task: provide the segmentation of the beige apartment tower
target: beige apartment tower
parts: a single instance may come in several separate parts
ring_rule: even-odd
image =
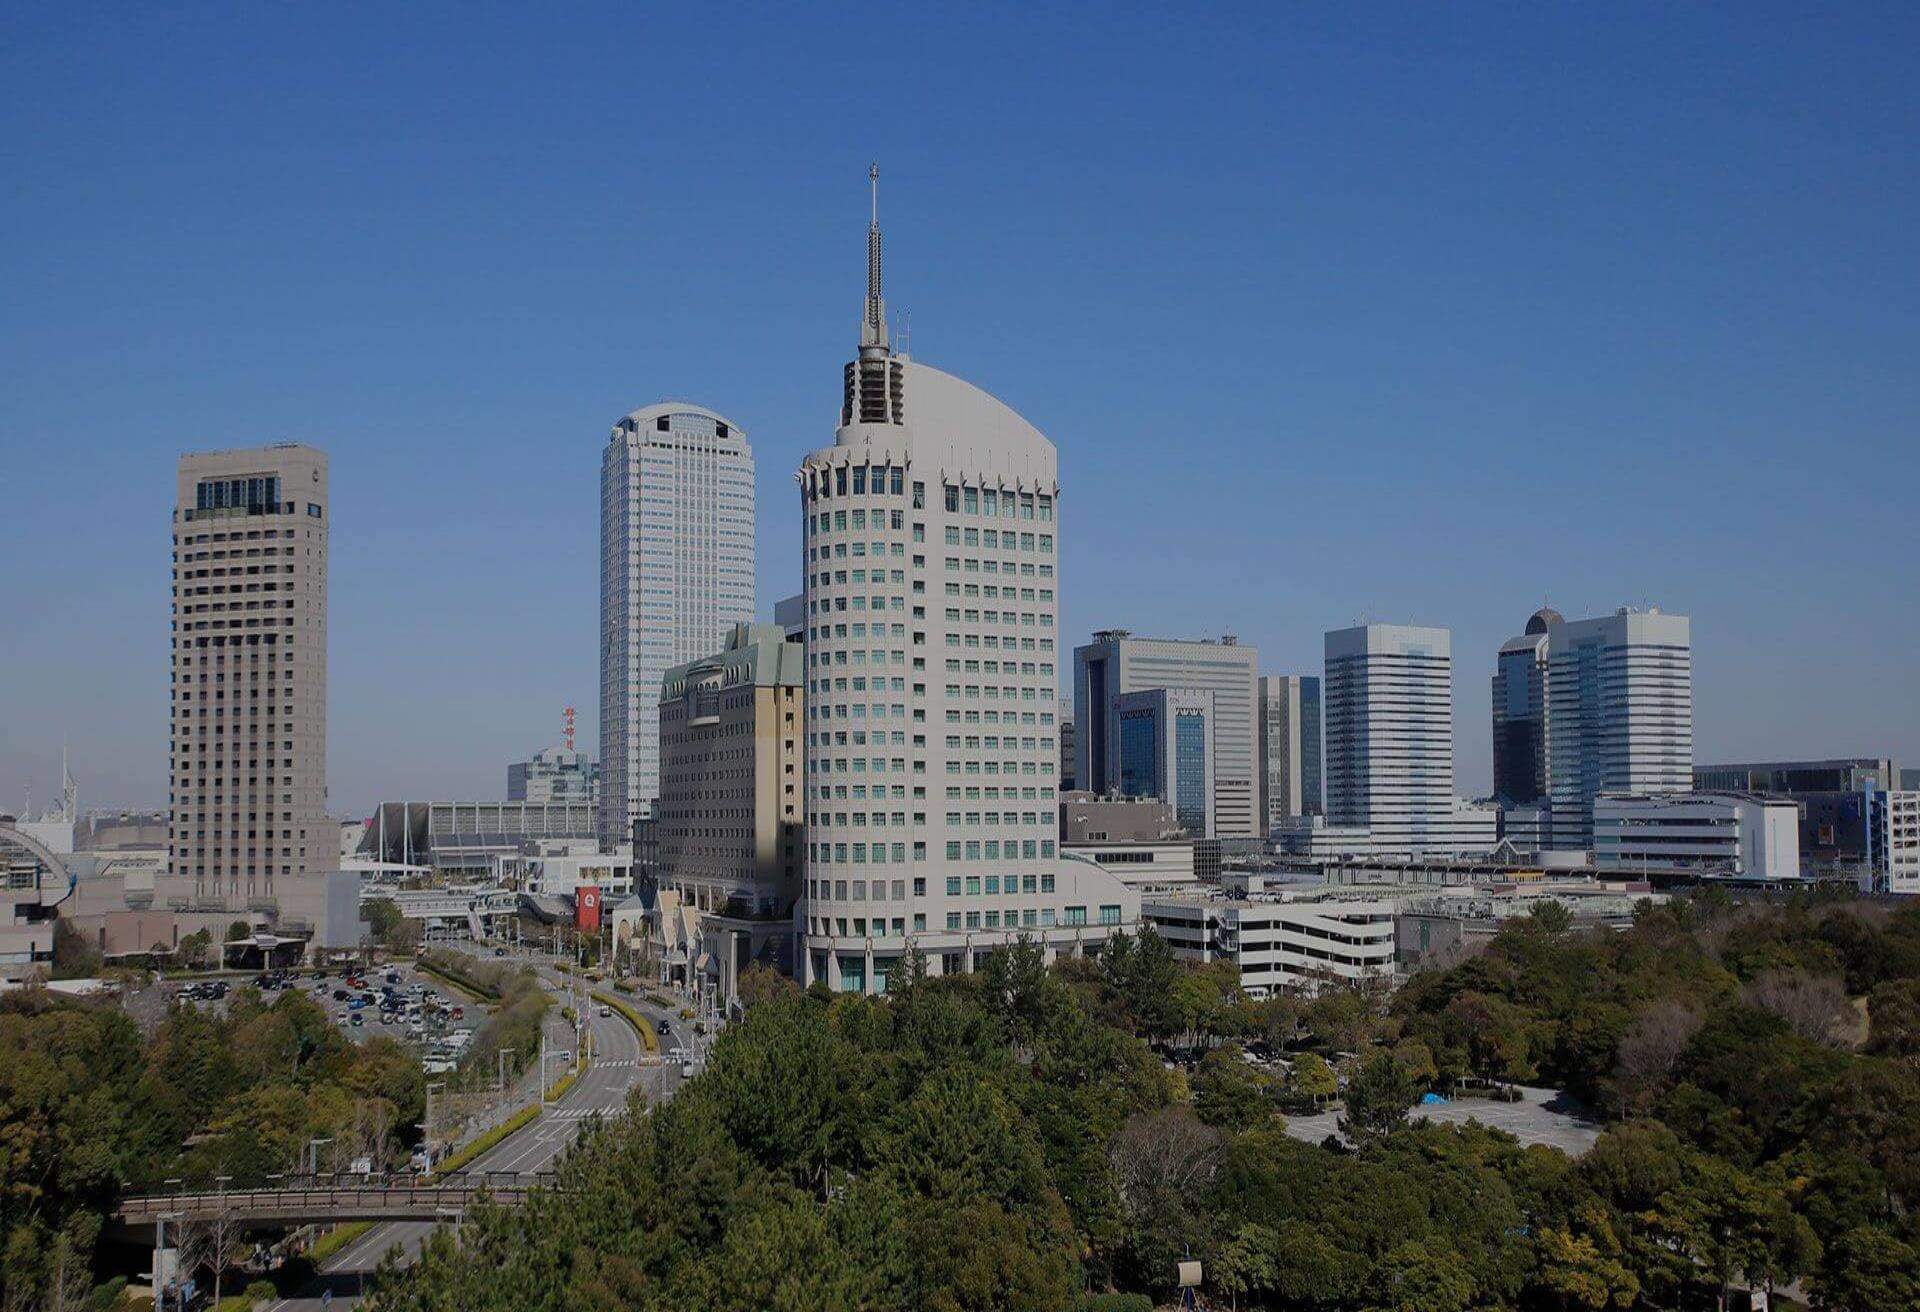
[[[735,623],[723,650],[709,658],[669,668],[663,678],[659,705],[660,793],[656,807],[662,907],[676,902],[698,926],[687,964],[696,977],[704,973],[723,999],[735,997],[740,973],[755,960],[790,975],[794,968],[794,915],[801,884],[803,648],[778,625]]]
[[[325,881],[303,881],[301,877],[338,870],[338,830],[325,816],[327,643],[328,484],[326,454],[309,446],[286,442],[265,447],[184,455],[179,462],[172,530],[171,721],[168,864],[171,875],[191,882],[194,911],[225,911],[237,918],[317,931],[326,917]],[[300,925],[286,925],[282,916],[305,917]]]

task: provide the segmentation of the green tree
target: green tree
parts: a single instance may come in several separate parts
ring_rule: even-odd
[[[1288,1079],[1288,1093],[1295,1101],[1317,1105],[1337,1095],[1339,1088],[1337,1076],[1331,1067],[1319,1054],[1301,1053],[1293,1062]]]
[[[1577,1234],[1562,1228],[1546,1228],[1539,1236],[1539,1281],[1563,1309],[1591,1309],[1598,1312],[1608,1308],[1631,1308],[1639,1301],[1641,1283],[1619,1254],[1619,1245],[1602,1213],[1588,1212],[1589,1233]]]
[[[1376,1142],[1405,1124],[1408,1113],[1418,1101],[1419,1090],[1390,1053],[1378,1053],[1366,1061],[1350,1078],[1339,1123],[1342,1133],[1359,1145]]]
[[[53,956],[51,974],[57,980],[92,978],[98,976],[103,964],[103,957],[97,947],[92,943],[64,917],[56,917],[54,924]]]
[[[1823,1312],[1854,1312],[1859,1309],[1920,1309],[1920,1248],[1876,1226],[1858,1226],[1838,1237],[1812,1284],[1813,1306]]]
[[[1249,1066],[1237,1045],[1230,1045],[1210,1051],[1202,1060],[1192,1080],[1193,1101],[1196,1114],[1207,1124],[1234,1131],[1245,1130],[1272,1124],[1277,1115],[1273,1099],[1273,1079]]]
[[[1533,927],[1550,936],[1557,936],[1572,928],[1573,914],[1563,903],[1553,900],[1541,899],[1530,909],[1529,920]]]
[[[1167,1040],[1179,1033],[1185,1023],[1177,990],[1182,973],[1180,964],[1166,940],[1148,925],[1137,936],[1117,932],[1108,941],[1101,953],[1102,977],[1106,986],[1118,999],[1136,1032],[1152,1039]]]

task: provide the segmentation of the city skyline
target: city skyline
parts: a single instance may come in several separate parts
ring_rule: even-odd
[[[19,503],[0,536],[0,602],[15,619],[0,637],[0,811],[54,798],[64,737],[85,805],[164,805],[166,742],[159,630],[169,598],[149,551],[169,472],[182,452],[298,439],[328,451],[343,533],[334,545],[328,741],[330,810],[363,816],[380,796],[499,796],[503,765],[549,743],[561,705],[596,723],[598,437],[617,416],[665,395],[714,406],[755,434],[761,606],[797,590],[795,464],[818,443],[849,326],[844,247],[868,153],[885,167],[898,289],[931,359],[982,380],[1057,442],[1074,476],[1073,598],[1061,610],[1063,647],[1109,626],[1177,637],[1232,631],[1261,652],[1261,674],[1318,674],[1320,634],[1369,617],[1452,630],[1458,791],[1491,791],[1487,672],[1515,617],[1543,603],[1577,616],[1643,603],[1694,617],[1697,760],[1885,754],[1920,761],[1920,719],[1904,677],[1920,633],[1900,552],[1835,544],[1903,541],[1900,489],[1912,483],[1909,280],[1873,235],[1914,218],[1913,164],[1876,153],[1901,114],[1864,22],[1811,32],[1778,17],[1742,30],[1748,49],[1720,69],[1723,112],[1685,121],[1687,63],[1634,40],[1636,96],[1606,107],[1607,65],[1630,39],[1533,17],[1501,49],[1561,62],[1559,90],[1519,61],[1485,69],[1456,37],[1411,17],[1400,37],[1443,121],[1425,129],[1336,85],[1375,57],[1335,18],[1312,19],[1267,78],[1234,91],[1236,127],[1198,146],[1163,93],[1112,133],[1125,102],[1094,68],[1010,69],[1011,107],[933,107],[914,141],[849,142],[836,97],[768,142],[736,120],[672,145],[678,111],[629,108],[534,174],[532,203],[506,195],[489,136],[520,147],[587,114],[557,94],[566,46],[533,50],[528,91],[550,96],[552,120],[523,129],[490,111],[370,150],[361,139],[414,105],[405,83],[429,56],[403,32],[344,131],[303,146],[328,116],[296,64],[282,101],[215,57],[260,35],[182,20],[168,69],[138,69],[142,24],[90,37],[111,88],[93,108],[51,94],[50,71],[79,39],[29,30],[5,60],[9,135],[45,142],[18,170],[19,202],[0,221],[11,298],[0,310],[0,429]],[[627,224],[580,218],[609,187],[661,172],[744,204],[684,216],[641,202]],[[1786,119],[1745,92],[1844,55],[1853,74],[1843,89],[1803,71],[1803,119]],[[1027,168],[963,139],[1041,107],[1065,112],[1030,136]],[[138,94],[170,168],[118,157],[147,139],[96,142]],[[1199,446],[1190,382],[1223,349],[1242,382],[1211,387]],[[670,326],[624,314],[659,282],[690,305]],[[317,206],[282,173],[325,165],[346,176]],[[1535,157],[1572,139],[1595,145],[1601,161],[1576,174]],[[1109,54],[1147,48],[1155,28],[1121,21],[1106,31]],[[1474,153],[1486,140],[1532,164],[1522,184]],[[1713,17],[1666,15],[1667,34],[1713,39]],[[1805,597],[1822,620],[1782,630],[1779,607]],[[911,58],[886,69],[881,94],[912,95]],[[1503,93],[1548,109],[1542,122],[1511,122]],[[115,203],[95,205],[99,164],[115,165]],[[501,208],[484,224],[458,208],[484,194]],[[1191,72],[1194,49],[1174,43],[1165,59]],[[403,217],[431,186],[450,197]],[[956,50],[989,40],[961,22]]]

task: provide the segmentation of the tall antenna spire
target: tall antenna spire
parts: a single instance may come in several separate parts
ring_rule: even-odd
[[[869,166],[871,212],[867,248],[867,291],[860,343],[863,354],[871,350],[884,355],[888,344],[888,337],[882,288],[882,241],[878,218],[877,186],[878,168],[877,162]]]

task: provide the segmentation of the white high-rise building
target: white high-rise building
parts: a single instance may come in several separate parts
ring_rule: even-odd
[[[971,970],[981,955],[1026,933],[1056,952],[1094,944],[1138,917],[1138,895],[1094,863],[1064,858],[1056,851],[1058,817],[1057,628],[1060,576],[1057,460],[1053,444],[1011,409],[969,384],[891,349],[882,294],[877,207],[868,240],[868,286],[858,356],[845,367],[842,410],[834,445],[807,455],[798,472],[805,528],[805,885],[800,917],[803,983],[823,980],[836,989],[882,992],[912,946],[920,948],[933,974]]]
[[[733,625],[755,619],[755,462],[745,434],[727,418],[698,406],[669,402],[634,411],[615,424],[603,454],[601,489],[601,785],[598,841],[611,851],[631,844],[633,821],[649,814],[659,794],[658,708],[662,678],[667,668],[703,658],[722,647]]]
[[[1547,632],[1547,782],[1552,812],[1548,843],[1556,849],[1589,850],[1593,848],[1593,802],[1603,792],[1659,795],[1688,793],[1693,787],[1693,733],[1690,622],[1685,616],[1623,608],[1612,616],[1549,624]]]
[[[1453,790],[1452,674],[1449,631],[1443,628],[1371,624],[1326,633],[1324,643],[1326,825],[1334,829],[1365,833],[1355,840],[1373,853],[1409,855],[1484,852],[1492,843],[1491,813],[1459,806]]]

